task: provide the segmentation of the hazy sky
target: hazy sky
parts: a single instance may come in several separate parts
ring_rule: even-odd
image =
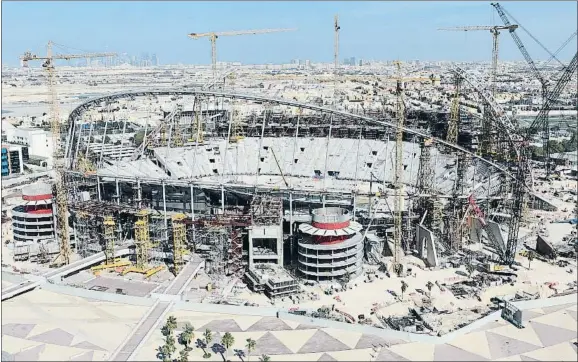
[[[501,20],[488,1],[424,2],[300,2],[296,1],[212,2],[78,1],[54,2],[50,1],[18,2],[2,1],[2,63],[17,66],[19,56],[26,50],[45,55],[45,45],[48,40],[74,48],[90,51],[110,51],[135,55],[156,53],[161,64],[208,64],[210,60],[210,43],[208,39],[192,40],[186,36],[191,32],[221,31],[294,27],[299,30],[286,33],[224,37],[217,39],[217,58],[221,61],[239,61],[245,63],[281,63],[296,58],[327,62],[333,60],[333,15],[339,14],[341,27],[340,38],[340,59],[353,56],[357,58],[387,60],[489,60],[491,56],[491,37],[489,32],[455,32],[437,31],[438,27],[473,25],[502,25]],[[576,29],[578,8],[576,1],[521,1],[517,2],[502,2],[502,6],[551,51],[555,51]],[[523,59],[509,34],[505,31],[501,36],[500,59]],[[519,35],[534,59],[546,59],[550,57],[525,33],[518,28]],[[560,54],[559,59],[569,60],[576,51],[576,37]]]

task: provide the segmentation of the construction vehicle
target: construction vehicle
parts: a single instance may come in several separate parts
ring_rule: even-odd
[[[48,74],[48,87],[50,98],[51,129],[53,140],[53,165],[55,171],[56,215],[56,223],[57,227],[56,236],[59,242],[60,250],[59,254],[53,262],[53,266],[70,263],[71,250],[70,243],[68,217],[68,197],[65,185],[64,174],[63,146],[61,140],[61,124],[59,110],[59,103],[56,88],[56,81],[54,61],[59,59],[66,60],[82,58],[88,59],[92,58],[116,56],[116,53],[97,53],[75,54],[57,55],[53,54],[53,42],[49,41],[47,45],[47,53],[44,57],[33,54],[29,51],[24,54],[20,59],[23,67],[28,67],[28,62],[35,60],[44,60],[42,65]]]

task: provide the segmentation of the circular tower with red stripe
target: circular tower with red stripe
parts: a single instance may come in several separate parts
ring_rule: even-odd
[[[12,209],[12,223],[14,240],[18,242],[30,242],[54,238],[54,218],[52,204],[52,190],[51,185],[43,183],[36,183],[38,184],[29,185],[22,188],[22,198],[26,204],[17,206]]]
[[[363,253],[363,238],[360,232],[363,227],[358,223],[351,220],[351,215],[348,210],[336,207],[327,207],[313,210],[311,224],[304,223],[299,226],[301,240],[298,243],[298,268],[302,277],[310,280],[321,281],[331,281],[339,279],[353,279],[362,273]]]

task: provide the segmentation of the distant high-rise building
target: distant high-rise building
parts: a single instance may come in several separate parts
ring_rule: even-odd
[[[292,65],[298,65],[299,63],[299,59],[292,59],[291,62]]]
[[[160,65],[158,63],[158,59],[156,54],[152,54],[151,59],[152,66],[156,66]]]
[[[310,62],[311,61],[307,59],[306,61],[305,59],[305,67],[308,68],[311,66]]]
[[[365,64],[365,61],[362,59],[360,59],[359,62],[360,63],[357,65],[362,66]]]
[[[350,65],[356,66],[354,65],[358,64],[356,63],[356,59],[355,57],[351,57],[350,60]]]
[[[296,60],[298,61],[298,65],[304,65],[304,61],[300,59]]]

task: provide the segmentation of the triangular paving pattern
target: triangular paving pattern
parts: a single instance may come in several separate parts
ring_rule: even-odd
[[[545,314],[541,313],[535,311],[529,310],[527,310],[522,311],[522,318],[524,322],[543,315]]]
[[[2,335],[7,335],[18,338],[25,338],[32,330],[36,325],[34,324],[21,324],[11,323],[2,325]]]
[[[1,354],[1,360],[2,362],[9,361],[13,361],[15,360],[13,355],[5,351],[2,351]]]
[[[486,361],[487,359],[479,355],[475,354],[450,345],[444,344],[437,344],[434,349],[434,361]]]
[[[313,329],[317,329],[322,328],[319,326],[307,324],[300,324],[294,329],[296,330]]]
[[[257,322],[263,317],[259,316],[235,316],[235,321],[243,331],[247,331],[247,329]]]
[[[476,332],[485,331],[495,328],[501,327],[505,325],[505,323],[497,321],[491,321],[471,331],[470,333]]]
[[[400,339],[386,339],[375,335],[367,334],[363,334],[357,343],[354,349],[372,348],[375,346],[384,346],[388,347],[397,344],[405,343],[405,341]]]
[[[275,317],[263,317],[258,321],[248,328],[246,331],[274,331],[289,330],[293,330],[286,323],[279,319]]]
[[[539,323],[566,329],[574,331],[578,331],[578,327],[575,320],[567,315],[565,311],[560,311],[549,314],[533,319],[530,323]]]
[[[578,321],[578,313],[577,311],[567,310],[564,312],[566,313],[572,317],[575,321]]]
[[[533,351],[541,347],[520,341],[501,335],[490,332],[486,332],[486,336],[487,338],[492,359],[496,359],[520,354],[528,352]]]
[[[576,361],[576,353],[567,342],[565,342],[553,346],[547,347],[530,352],[524,354],[528,357],[533,358],[540,361]]]
[[[409,360],[422,361],[433,361],[434,351],[435,345],[426,343],[415,342],[411,343],[408,343],[396,345],[389,348],[391,350],[402,357]]]
[[[568,329],[561,328],[536,322],[531,322],[529,325],[535,332],[538,336],[544,347],[548,347],[556,344],[572,340],[572,339],[576,338],[576,331],[566,330]]]
[[[316,361],[336,361],[338,360],[331,356],[326,353],[322,353],[324,354]]]
[[[519,356],[522,361],[526,361],[530,362],[535,361],[539,361],[539,360],[529,357],[522,355]]]
[[[36,361],[40,360],[40,355],[45,349],[45,345],[43,344],[38,346],[29,348],[25,350],[15,354],[13,356],[15,361]]]
[[[526,328],[519,329],[516,327],[510,324],[503,327],[492,329],[491,333],[495,333],[504,336],[516,339],[516,340],[535,345],[540,347],[544,347],[543,343],[534,330],[531,326],[531,322],[526,323]]]
[[[69,346],[74,338],[73,335],[59,328],[48,331],[41,334],[33,336],[28,338],[30,340],[62,346]]]
[[[349,347],[323,331],[318,330],[307,342],[299,351],[298,353],[330,352],[335,351],[348,350]]]
[[[546,314],[552,313],[560,310],[565,309],[574,305],[576,303],[570,303],[566,304],[558,305],[554,306],[544,307],[542,309],[545,313]]]
[[[269,355],[292,354],[293,352],[272,334],[268,332],[262,337],[256,341],[256,347],[253,353],[255,355],[260,355],[264,354]]]
[[[93,361],[94,355],[94,351],[90,351],[79,355],[75,356],[70,359],[70,361]]]
[[[407,359],[402,357],[397,354],[386,348],[383,348],[380,352],[375,361],[410,361]]]
[[[106,350],[92,343],[87,341],[84,341],[77,344],[72,346],[72,347],[86,349],[95,350],[106,351]]]
[[[221,320],[214,320],[206,324],[199,328],[200,330],[204,331],[208,329],[214,332],[242,332],[242,330],[236,322],[232,319],[225,319]]]
[[[283,341],[284,345],[290,349],[293,353],[297,353],[309,340],[316,332],[316,330],[302,330],[300,331],[291,330],[287,331],[273,331],[271,332],[278,340]]]
[[[479,355],[486,359],[491,359],[491,354],[489,349],[487,337],[485,332],[476,332],[472,333],[456,336],[453,340],[447,343],[456,347],[474,354]]]
[[[348,348],[346,349],[353,349],[361,337],[362,333],[355,331],[349,331],[344,329],[326,328],[322,330],[332,337],[346,345]]]

